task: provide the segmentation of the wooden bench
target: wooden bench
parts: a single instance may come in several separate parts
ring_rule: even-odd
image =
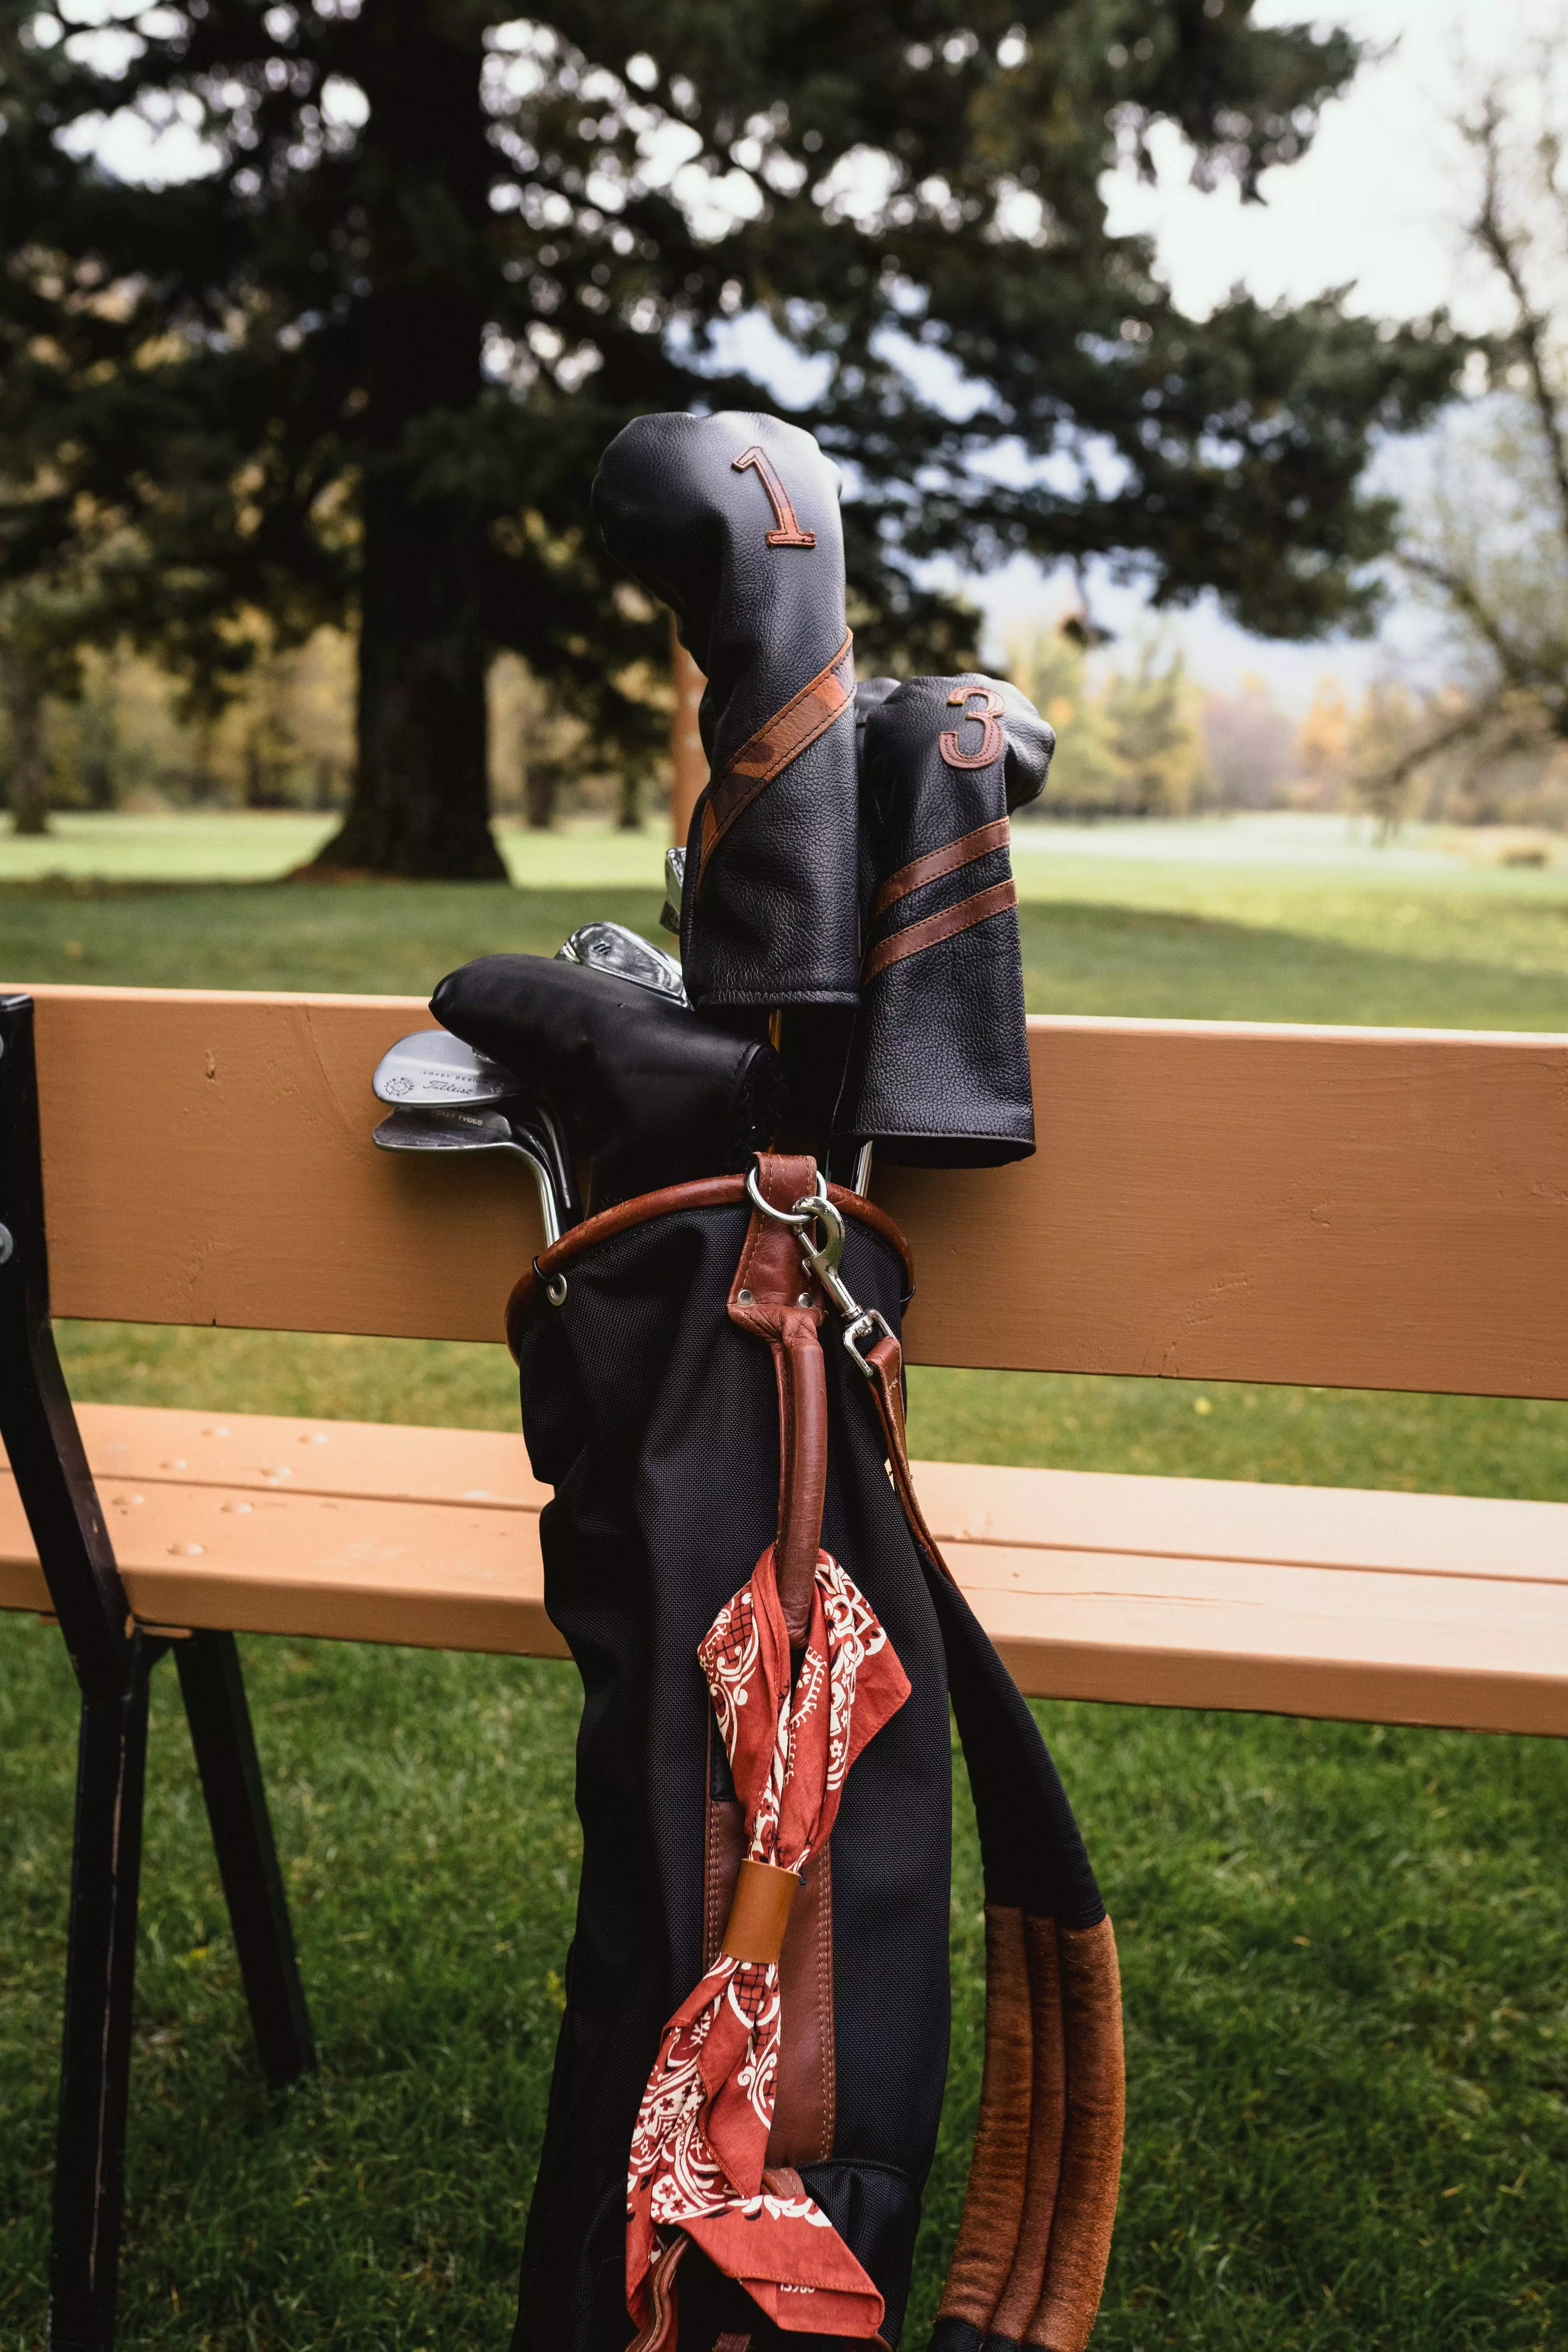
[[[919,1281],[906,1346],[914,1362],[1514,1396],[1568,1397],[1568,1038],[1089,1020],[1030,1024],[1039,1155],[1009,1170],[970,1175],[879,1171],[873,1193],[911,1241]],[[180,1669],[264,2062],[285,2080],[310,2059],[305,2019],[233,1648],[236,1631],[548,1655],[563,1649],[543,1613],[536,1515],[542,1500],[519,1436],[102,1406],[76,1416],[112,1551],[83,1527],[92,1488],[75,1475],[77,1551],[32,1437],[29,1511],[48,1536],[44,1566],[13,1476],[0,1477],[0,1607],[48,1612],[52,1603],[85,1663],[83,1784],[132,1791],[140,1819],[135,1727],[103,1727],[134,1703],[108,1689],[127,1622],[149,1658],[168,1640]],[[374,1152],[369,1077],[399,1035],[428,1024],[419,1000],[37,988],[34,997],[49,1283],[57,1316],[495,1341],[512,1276],[540,1244],[531,1199],[508,1163],[442,1163]],[[1568,1732],[1568,1506],[924,1463],[917,1466],[926,1512],[956,1572],[1022,1686],[1033,1694],[1531,1732]],[[136,1856],[79,1832],[56,2198],[55,2344],[110,2342]],[[0,1348],[16,1349],[5,1282],[27,1255],[28,1156],[20,1014],[0,1015],[0,1221],[16,1229],[12,1265],[0,1265]]]

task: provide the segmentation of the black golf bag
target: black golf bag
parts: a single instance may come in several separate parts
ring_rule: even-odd
[[[967,2202],[934,2339],[941,2352],[1017,2345],[1079,2352],[1091,2331],[1110,2247],[1121,2139],[1121,2042],[1114,1940],[1065,1796],[1028,1708],[947,1571],[915,1503],[905,1454],[900,1328],[910,1272],[897,1228],[858,1195],[819,1185],[813,1161],[763,1154],[751,1178],[710,1177],[625,1202],[565,1234],[517,1287],[508,1316],[531,1464],[556,1493],[541,1518],[548,1609],[583,1674],[576,1796],[584,1835],[580,1898],[542,2153],[527,2230],[514,2352],[781,2352],[784,2344],[897,2343],[949,2050],[950,1699],[976,1800],[984,1857],[988,1968],[984,2083]]]

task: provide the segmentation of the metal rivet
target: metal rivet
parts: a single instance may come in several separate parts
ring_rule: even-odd
[[[0,1265],[7,1263],[13,1255],[15,1245],[12,1234],[6,1226],[0,1224]]]
[[[811,1293],[807,1290],[797,1295],[796,1303],[799,1307],[808,1307],[811,1303]]]
[[[748,1306],[753,1303],[753,1294],[750,1289],[742,1288],[737,1294],[738,1303]]]

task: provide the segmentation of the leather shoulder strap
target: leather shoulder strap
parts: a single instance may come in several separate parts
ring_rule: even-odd
[[[1028,1708],[959,1590],[919,1507],[908,1455],[900,1342],[887,1334],[863,1354],[893,1484],[928,1577],[946,1646],[952,1696],[976,1809],[986,1884],[987,1993],[983,2088],[968,2191],[933,2341],[933,2352],[978,2352],[986,2338],[1075,2352],[1088,2345],[1102,2293],[1118,2195],[1124,2121],[1124,2063],[1116,1945],[1061,1788]]]

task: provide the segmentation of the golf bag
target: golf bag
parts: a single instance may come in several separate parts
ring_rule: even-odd
[[[507,1314],[531,1462],[555,1494],[541,1517],[547,1611],[580,1665],[584,1693],[576,1781],[584,1845],[579,1906],[542,2158],[527,2230],[514,2352],[782,2352],[783,2343],[898,2342],[949,2050],[950,1698],[978,1811],[986,1899],[986,2057],[974,2159],[933,2352],[1080,2351],[1091,2330],[1108,2254],[1121,2149],[1121,2037],[1114,1939],[1065,1796],[1027,1706],[947,1571],[916,1504],[905,1450],[900,1330],[910,1266],[898,1229],[859,1196],[820,1185],[812,1160],[763,1154],[751,1177],[712,1176],[626,1202],[565,1234],[517,1287]]]

